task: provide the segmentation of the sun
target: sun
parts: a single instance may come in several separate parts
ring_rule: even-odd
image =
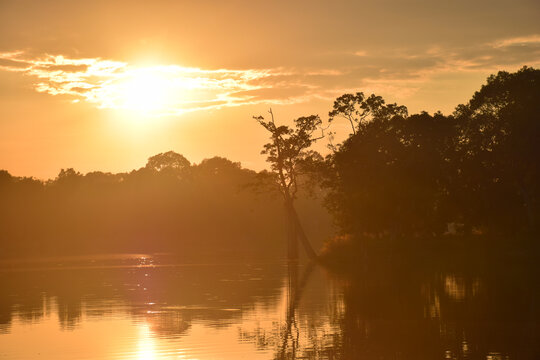
[[[121,83],[117,90],[119,106],[124,109],[140,112],[147,114],[158,114],[164,112],[172,103],[177,92],[172,81],[164,74],[153,68],[132,70]]]
[[[152,119],[161,118],[169,119],[204,107],[213,107],[227,103],[226,94],[232,88],[236,89],[236,83],[230,79],[224,78],[220,71],[213,73],[194,68],[186,68],[173,65],[153,65],[143,67],[127,66],[120,71],[110,74],[110,78],[99,82],[94,86],[86,86],[87,91],[83,95],[88,101],[100,104],[98,108],[120,110],[123,116],[133,119],[137,118],[147,122]]]

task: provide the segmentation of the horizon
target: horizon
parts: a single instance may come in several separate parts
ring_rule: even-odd
[[[0,171],[7,171],[11,176],[19,178],[29,178],[40,181],[45,182],[55,180],[60,172],[63,170],[73,169],[75,171],[79,173],[83,176],[93,173],[100,173],[116,175],[121,174],[128,174],[134,171],[140,170],[146,167],[148,159],[153,156],[162,154],[168,152],[174,152],[177,154],[174,150],[169,150],[162,153],[152,155],[147,158],[145,162],[142,166],[137,167],[123,171],[112,172],[110,171],[103,171],[99,169],[95,169],[84,172],[79,171],[77,168],[72,167],[68,167],[59,169],[57,173],[53,177],[45,178],[39,178],[35,176],[17,175],[12,173],[7,169],[0,168]],[[223,158],[232,162],[233,163],[238,163],[241,169],[245,170],[249,170],[259,172],[263,170],[267,170],[267,168],[259,170],[256,170],[245,166],[240,162],[229,159],[218,155],[206,157],[197,162],[187,159],[190,163],[191,166],[197,166],[201,165],[204,161],[216,158]]]

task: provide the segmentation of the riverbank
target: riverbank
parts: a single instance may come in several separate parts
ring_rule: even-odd
[[[318,259],[319,263],[333,273],[348,277],[369,270],[382,270],[394,269],[406,271],[417,269],[444,270],[458,271],[462,269],[473,270],[478,270],[517,264],[535,268],[540,252],[540,246],[530,237],[516,237],[511,242],[507,239],[478,235],[463,236],[456,235],[436,237],[391,239],[355,238],[348,236],[336,237],[325,244]]]

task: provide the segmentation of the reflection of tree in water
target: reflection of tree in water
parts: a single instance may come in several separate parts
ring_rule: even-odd
[[[310,298],[317,295],[308,284],[322,279],[311,278],[315,273],[312,268],[305,269],[302,275],[294,265],[289,270],[287,281],[287,306],[281,310],[284,316],[280,323],[274,324],[271,328],[262,326],[240,332],[240,339],[256,344],[259,349],[274,349],[276,359],[484,359],[536,359],[540,353],[540,342],[538,302],[538,290],[529,282],[531,268],[514,266],[513,271],[502,268],[498,270],[484,269],[453,271],[430,271],[426,269],[411,269],[397,268],[390,271],[374,271],[346,279],[338,279],[333,283],[341,289],[336,292],[328,291],[321,295],[327,297],[323,306],[318,309],[309,307]]]
[[[74,330],[81,320],[82,314],[83,314],[81,300],[77,298],[70,298],[58,297],[57,304],[57,308],[59,321],[62,329],[67,330]]]
[[[282,340],[281,348],[276,358],[287,358],[286,353],[289,351],[294,359],[299,345],[299,331],[295,316],[296,310],[304,288],[313,268],[313,264],[311,262],[305,270],[300,281],[298,278],[298,262],[290,262],[288,267],[287,290],[287,303],[286,322],[281,334]]]
[[[360,279],[352,279],[344,289],[344,313],[340,320],[342,329],[340,341],[343,359],[362,359],[367,358],[390,359],[485,359],[489,356],[499,354],[502,359],[533,359],[540,354],[538,344],[540,340],[538,330],[534,330],[538,321],[538,311],[533,317],[532,310],[538,308],[538,295],[532,295],[530,279],[525,270],[514,272],[505,269],[495,270],[491,269],[487,272],[435,273],[406,271],[382,278],[376,274]]]
[[[218,265],[141,268],[106,268],[52,269],[33,271],[0,272],[0,287],[5,295],[0,298],[0,331],[8,333],[14,318],[23,322],[40,322],[45,317],[57,314],[61,329],[73,331],[84,318],[95,319],[126,313],[136,320],[147,323],[157,336],[176,337],[186,332],[194,320],[204,321],[206,327],[227,327],[239,320],[244,309],[248,309],[256,302],[265,303],[279,287],[280,274],[276,272],[275,266],[241,264],[231,265]]]
[[[189,312],[175,311],[159,311],[161,312],[154,313],[150,312],[142,315],[146,323],[149,324],[151,332],[157,334],[160,336],[168,338],[174,338],[179,337],[185,333],[191,326],[192,316]]]
[[[469,268],[461,266],[424,269],[412,262],[389,269],[373,269],[369,267],[352,277],[328,281],[320,267],[303,267],[293,264],[288,267],[235,265],[144,268],[56,270],[0,273],[0,287],[5,295],[0,298],[0,332],[7,332],[14,319],[20,322],[39,322],[56,312],[61,329],[70,330],[86,320],[126,314],[135,322],[147,324],[153,335],[170,339],[182,336],[197,322],[213,328],[238,326],[238,341],[252,343],[260,350],[272,351],[277,359],[484,359],[488,356],[512,359],[535,359],[540,352],[540,317],[538,302],[540,289],[529,280],[539,273],[535,266],[509,263],[496,267],[491,265]]]
[[[329,320],[328,312],[332,310],[327,298],[334,295],[325,287],[327,283],[321,276],[321,272],[312,262],[304,268],[300,267],[297,262],[289,262],[286,282],[282,296],[285,305],[279,309],[283,315],[282,321],[273,322],[271,327],[260,325],[253,328],[239,330],[239,336],[242,341],[248,341],[255,344],[259,350],[275,350],[275,359],[305,359],[334,358],[335,354],[336,336],[337,330]]]

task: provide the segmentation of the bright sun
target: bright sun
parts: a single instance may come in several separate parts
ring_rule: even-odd
[[[165,109],[171,103],[174,91],[172,84],[164,75],[154,71],[144,69],[139,71],[134,71],[127,80],[122,83],[119,93],[121,107],[130,110],[140,111],[146,113],[160,112]]]
[[[135,116],[142,119],[153,119],[159,117],[173,116],[182,114],[199,105],[207,103],[209,99],[214,100],[230,85],[221,80],[208,79],[208,74],[204,74],[206,78],[201,75],[199,70],[195,71],[192,69],[173,66],[151,66],[147,67],[130,67],[114,78],[103,82],[86,96],[92,101],[101,103],[102,108],[120,109],[129,112],[130,117]]]

